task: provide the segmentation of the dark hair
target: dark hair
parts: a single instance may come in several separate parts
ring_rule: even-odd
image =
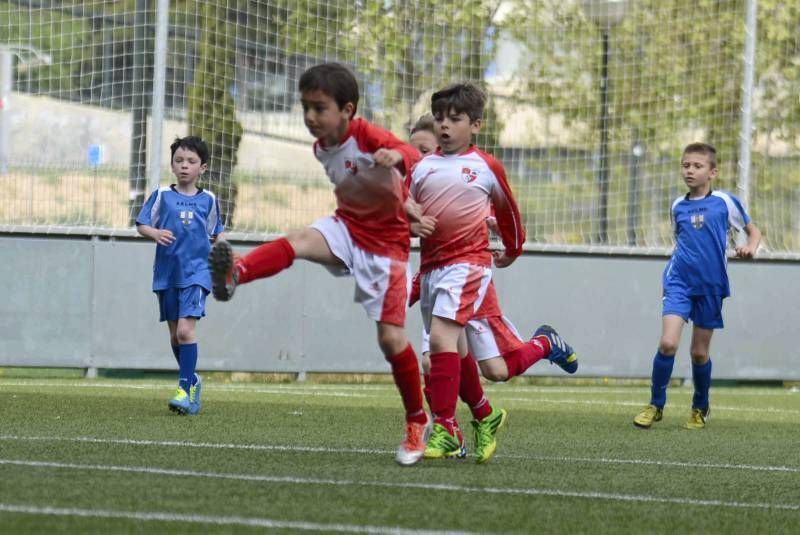
[[[410,135],[420,131],[426,131],[435,134],[434,127],[434,118],[432,114],[426,113],[418,118],[416,122],[411,128]]]
[[[713,169],[717,168],[717,152],[714,146],[706,143],[696,142],[688,145],[684,148],[683,155],[690,153],[697,153],[705,155],[708,159],[711,167]]]
[[[298,88],[300,92],[318,90],[326,94],[335,100],[340,110],[348,103],[353,103],[353,115],[355,115],[359,98],[358,84],[354,74],[350,69],[339,63],[332,62],[312,66],[303,73],[299,79]]]
[[[486,101],[486,95],[480,88],[469,82],[450,85],[434,93],[431,98],[431,111],[435,116],[444,114],[452,110],[456,113],[463,113],[467,114],[471,122],[481,119]]]
[[[201,138],[197,136],[187,136],[183,138],[177,137],[170,146],[171,152],[171,158],[173,158],[178,148],[181,148],[195,152],[200,158],[202,164],[208,163],[209,157],[209,149],[205,141]]]

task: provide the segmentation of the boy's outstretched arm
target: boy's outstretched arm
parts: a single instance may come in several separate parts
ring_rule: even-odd
[[[747,235],[747,240],[746,244],[735,248],[736,256],[743,258],[753,258],[755,255],[760,243],[762,235],[761,232],[756,225],[751,222],[744,226],[744,230]]]

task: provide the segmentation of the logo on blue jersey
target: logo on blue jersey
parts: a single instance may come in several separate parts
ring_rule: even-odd
[[[180,213],[180,218],[182,222],[184,225],[188,225],[192,222],[193,218],[193,211],[187,210],[181,210]]]
[[[702,228],[704,224],[704,214],[695,214],[691,215],[691,223],[694,228],[698,230]]]

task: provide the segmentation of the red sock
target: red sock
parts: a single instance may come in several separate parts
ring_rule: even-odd
[[[424,411],[420,383],[420,372],[417,357],[410,343],[404,350],[391,358],[387,359],[391,367],[395,383],[400,393],[406,413],[406,422],[423,424],[427,422],[427,416]]]
[[[455,352],[447,352],[435,353],[431,352],[430,390],[431,398],[431,409],[434,414],[434,422],[444,426],[452,435],[455,422],[455,412],[458,398],[460,379],[460,356]]]
[[[424,382],[423,391],[424,396],[430,410],[431,405],[430,390],[430,373],[427,374],[423,374],[423,378]]]
[[[286,238],[280,238],[278,240],[260,245],[237,262],[236,265],[239,271],[239,283],[245,283],[256,279],[268,277],[273,275],[292,265],[295,255],[295,251]]]
[[[481,420],[487,416],[492,412],[492,407],[488,400],[485,398],[484,391],[480,382],[477,363],[470,352],[461,360],[460,381],[460,388],[459,393],[460,399],[466,403],[470,408],[474,419]]]
[[[508,369],[508,379],[522,374],[535,363],[545,357],[550,352],[549,342],[546,337],[539,337],[533,338],[515,350],[503,354],[502,357],[505,361]]]

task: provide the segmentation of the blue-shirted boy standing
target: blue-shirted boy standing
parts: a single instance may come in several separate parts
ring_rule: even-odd
[[[676,242],[675,250],[663,273],[662,333],[658,349],[653,362],[650,404],[634,418],[634,426],[648,428],[661,419],[666,399],[666,391],[670,378],[684,323],[691,319],[693,323],[691,347],[692,371],[695,388],[690,419],[685,425],[688,429],[704,429],[709,411],[709,392],[712,365],[709,353],[710,344],[714,329],[723,328],[722,309],[723,299],[730,295],[727,267],[726,247],[729,229],[743,230],[747,235],[746,244],[735,248],[736,257],[753,258],[761,239],[761,232],[753,223],[739,200],[729,192],[712,190],[711,181],[718,173],[715,147],[704,143],[692,143],[684,149],[681,163],[683,178],[690,191],[674,201],[671,211],[671,219]]]
[[[197,414],[200,409],[201,380],[196,371],[198,353],[195,329],[197,320],[205,315],[205,298],[211,290],[211,278],[207,262],[211,240],[219,239],[223,231],[218,201],[214,194],[197,186],[198,179],[208,167],[209,149],[201,138],[193,136],[176,139],[171,146],[171,168],[178,183],[159,188],[150,195],[136,219],[137,231],[143,236],[153,239],[157,244],[154,264],[153,289],[159,299],[160,321],[167,321],[173,353],[179,365],[179,385],[174,398],[169,401],[169,409],[179,414]]]

